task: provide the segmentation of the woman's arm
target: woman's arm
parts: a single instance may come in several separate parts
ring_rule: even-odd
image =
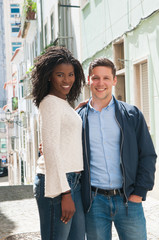
[[[45,162],[46,171],[45,178],[45,197],[55,197],[59,195],[68,191],[68,194],[62,194],[61,206],[62,210],[61,220],[66,223],[71,219],[75,211],[75,206],[71,196],[70,189],[65,172],[63,169],[64,156],[61,156],[60,146],[61,144],[60,134],[61,128],[61,110],[56,103],[56,107],[51,103],[47,101],[47,103],[40,106],[39,108],[41,116],[42,142],[40,149],[42,155],[42,146],[43,144],[43,151]]]
[[[78,104],[78,106],[73,110],[76,110],[80,108],[88,103],[89,99],[88,99],[84,101]]]

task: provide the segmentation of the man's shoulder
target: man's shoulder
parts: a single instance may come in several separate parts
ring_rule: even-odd
[[[123,101],[116,100],[116,102],[120,110],[124,110],[122,111],[127,112],[128,115],[135,114],[139,114],[140,112],[140,110],[134,105],[129,104]]]
[[[88,103],[82,106],[82,107],[77,109],[76,112],[80,115],[84,115],[82,114],[86,113],[87,108],[88,104]]]

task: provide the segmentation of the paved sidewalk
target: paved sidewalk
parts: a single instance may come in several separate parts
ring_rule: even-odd
[[[28,185],[26,186],[8,186],[0,187],[0,240],[4,239],[9,236],[21,233],[32,233],[30,234],[25,234],[25,238],[22,234],[20,239],[20,235],[15,237],[9,238],[7,240],[19,239],[24,240],[24,239],[33,240],[33,239],[38,240],[40,239],[39,228],[39,219],[37,207],[36,202],[33,196],[33,187]]]
[[[39,219],[38,212],[35,200],[33,196],[32,190],[32,186],[0,186],[0,240],[13,240],[17,239],[24,240],[40,240],[39,227]],[[145,210],[145,214],[147,221],[148,240],[159,240],[159,200],[156,199],[148,195],[147,200],[143,205]],[[115,230],[113,226],[113,240],[118,240],[118,238]],[[7,237],[12,236],[13,237]]]

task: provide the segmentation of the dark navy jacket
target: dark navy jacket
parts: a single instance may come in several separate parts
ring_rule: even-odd
[[[123,187],[125,203],[129,202],[128,201],[128,197],[132,194],[139,195],[145,200],[147,191],[152,189],[154,184],[154,180],[155,166],[157,156],[145,121],[143,115],[138,108],[135,107],[124,102],[119,101],[114,98],[115,106],[115,111],[116,119],[121,130],[120,149],[120,162],[123,179]],[[82,198],[85,212],[88,212],[90,208],[92,200],[91,197],[90,168],[90,155],[89,134],[88,111],[89,107],[87,103],[86,105],[76,111],[81,116],[83,123],[82,137],[83,143],[84,170],[82,174]]]

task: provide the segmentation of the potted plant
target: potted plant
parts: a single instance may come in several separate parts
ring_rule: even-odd
[[[33,0],[26,0],[25,6],[26,18],[28,20],[34,20],[35,19],[35,15],[37,10],[37,5],[35,1]]]

